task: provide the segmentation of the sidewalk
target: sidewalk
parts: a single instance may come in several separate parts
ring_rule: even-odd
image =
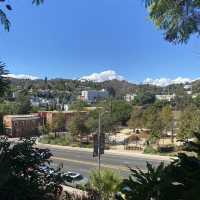
[[[124,150],[105,150],[105,154],[116,155],[118,155],[127,156],[140,158],[147,159],[163,161],[169,161],[176,158],[177,157],[163,156],[157,155],[145,154],[137,152],[130,151]],[[66,150],[80,151],[89,152],[93,153],[93,149],[89,148],[72,147],[68,146],[53,145],[47,144],[38,143],[37,146],[43,148],[52,148]]]

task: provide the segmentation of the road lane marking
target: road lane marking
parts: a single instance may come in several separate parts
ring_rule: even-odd
[[[66,158],[58,157],[53,156],[52,158],[51,156],[52,160],[65,161],[72,162],[80,164],[91,165],[97,167],[98,167],[98,164],[93,162],[86,161],[82,161],[71,159]],[[125,172],[129,171],[128,167],[119,165],[118,166],[106,164],[101,164],[101,167],[105,168],[118,169],[116,170],[127,171]]]

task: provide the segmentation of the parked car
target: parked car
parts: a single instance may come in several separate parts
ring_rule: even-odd
[[[44,173],[49,175],[49,176],[56,173],[56,171],[52,168],[44,164],[44,165],[39,166],[39,168],[38,168],[40,172]]]
[[[78,173],[69,171],[65,173],[63,173],[62,177],[64,184],[65,185],[73,187],[84,186],[88,183],[88,179],[82,175]]]

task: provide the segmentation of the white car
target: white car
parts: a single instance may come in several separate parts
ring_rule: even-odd
[[[79,186],[84,186],[88,183],[88,179],[80,174],[75,172],[69,171],[65,173],[64,172],[62,176],[64,184],[68,186],[76,187]]]

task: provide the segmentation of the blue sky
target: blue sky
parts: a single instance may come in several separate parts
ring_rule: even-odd
[[[198,39],[192,38],[187,45],[174,46],[163,40],[162,32],[157,29],[148,18],[147,13],[141,0],[46,0],[44,5],[37,7],[31,5],[31,0],[22,0],[13,2],[13,11],[8,15],[12,23],[11,31],[7,33],[0,26],[0,59],[6,63],[11,73],[16,74],[29,74],[40,77],[46,77],[53,78],[57,77],[70,78],[77,78],[97,72],[109,70],[113,70],[127,80],[141,82],[148,77],[153,79],[164,77],[174,79],[179,76],[193,78],[200,77],[200,44]]]

